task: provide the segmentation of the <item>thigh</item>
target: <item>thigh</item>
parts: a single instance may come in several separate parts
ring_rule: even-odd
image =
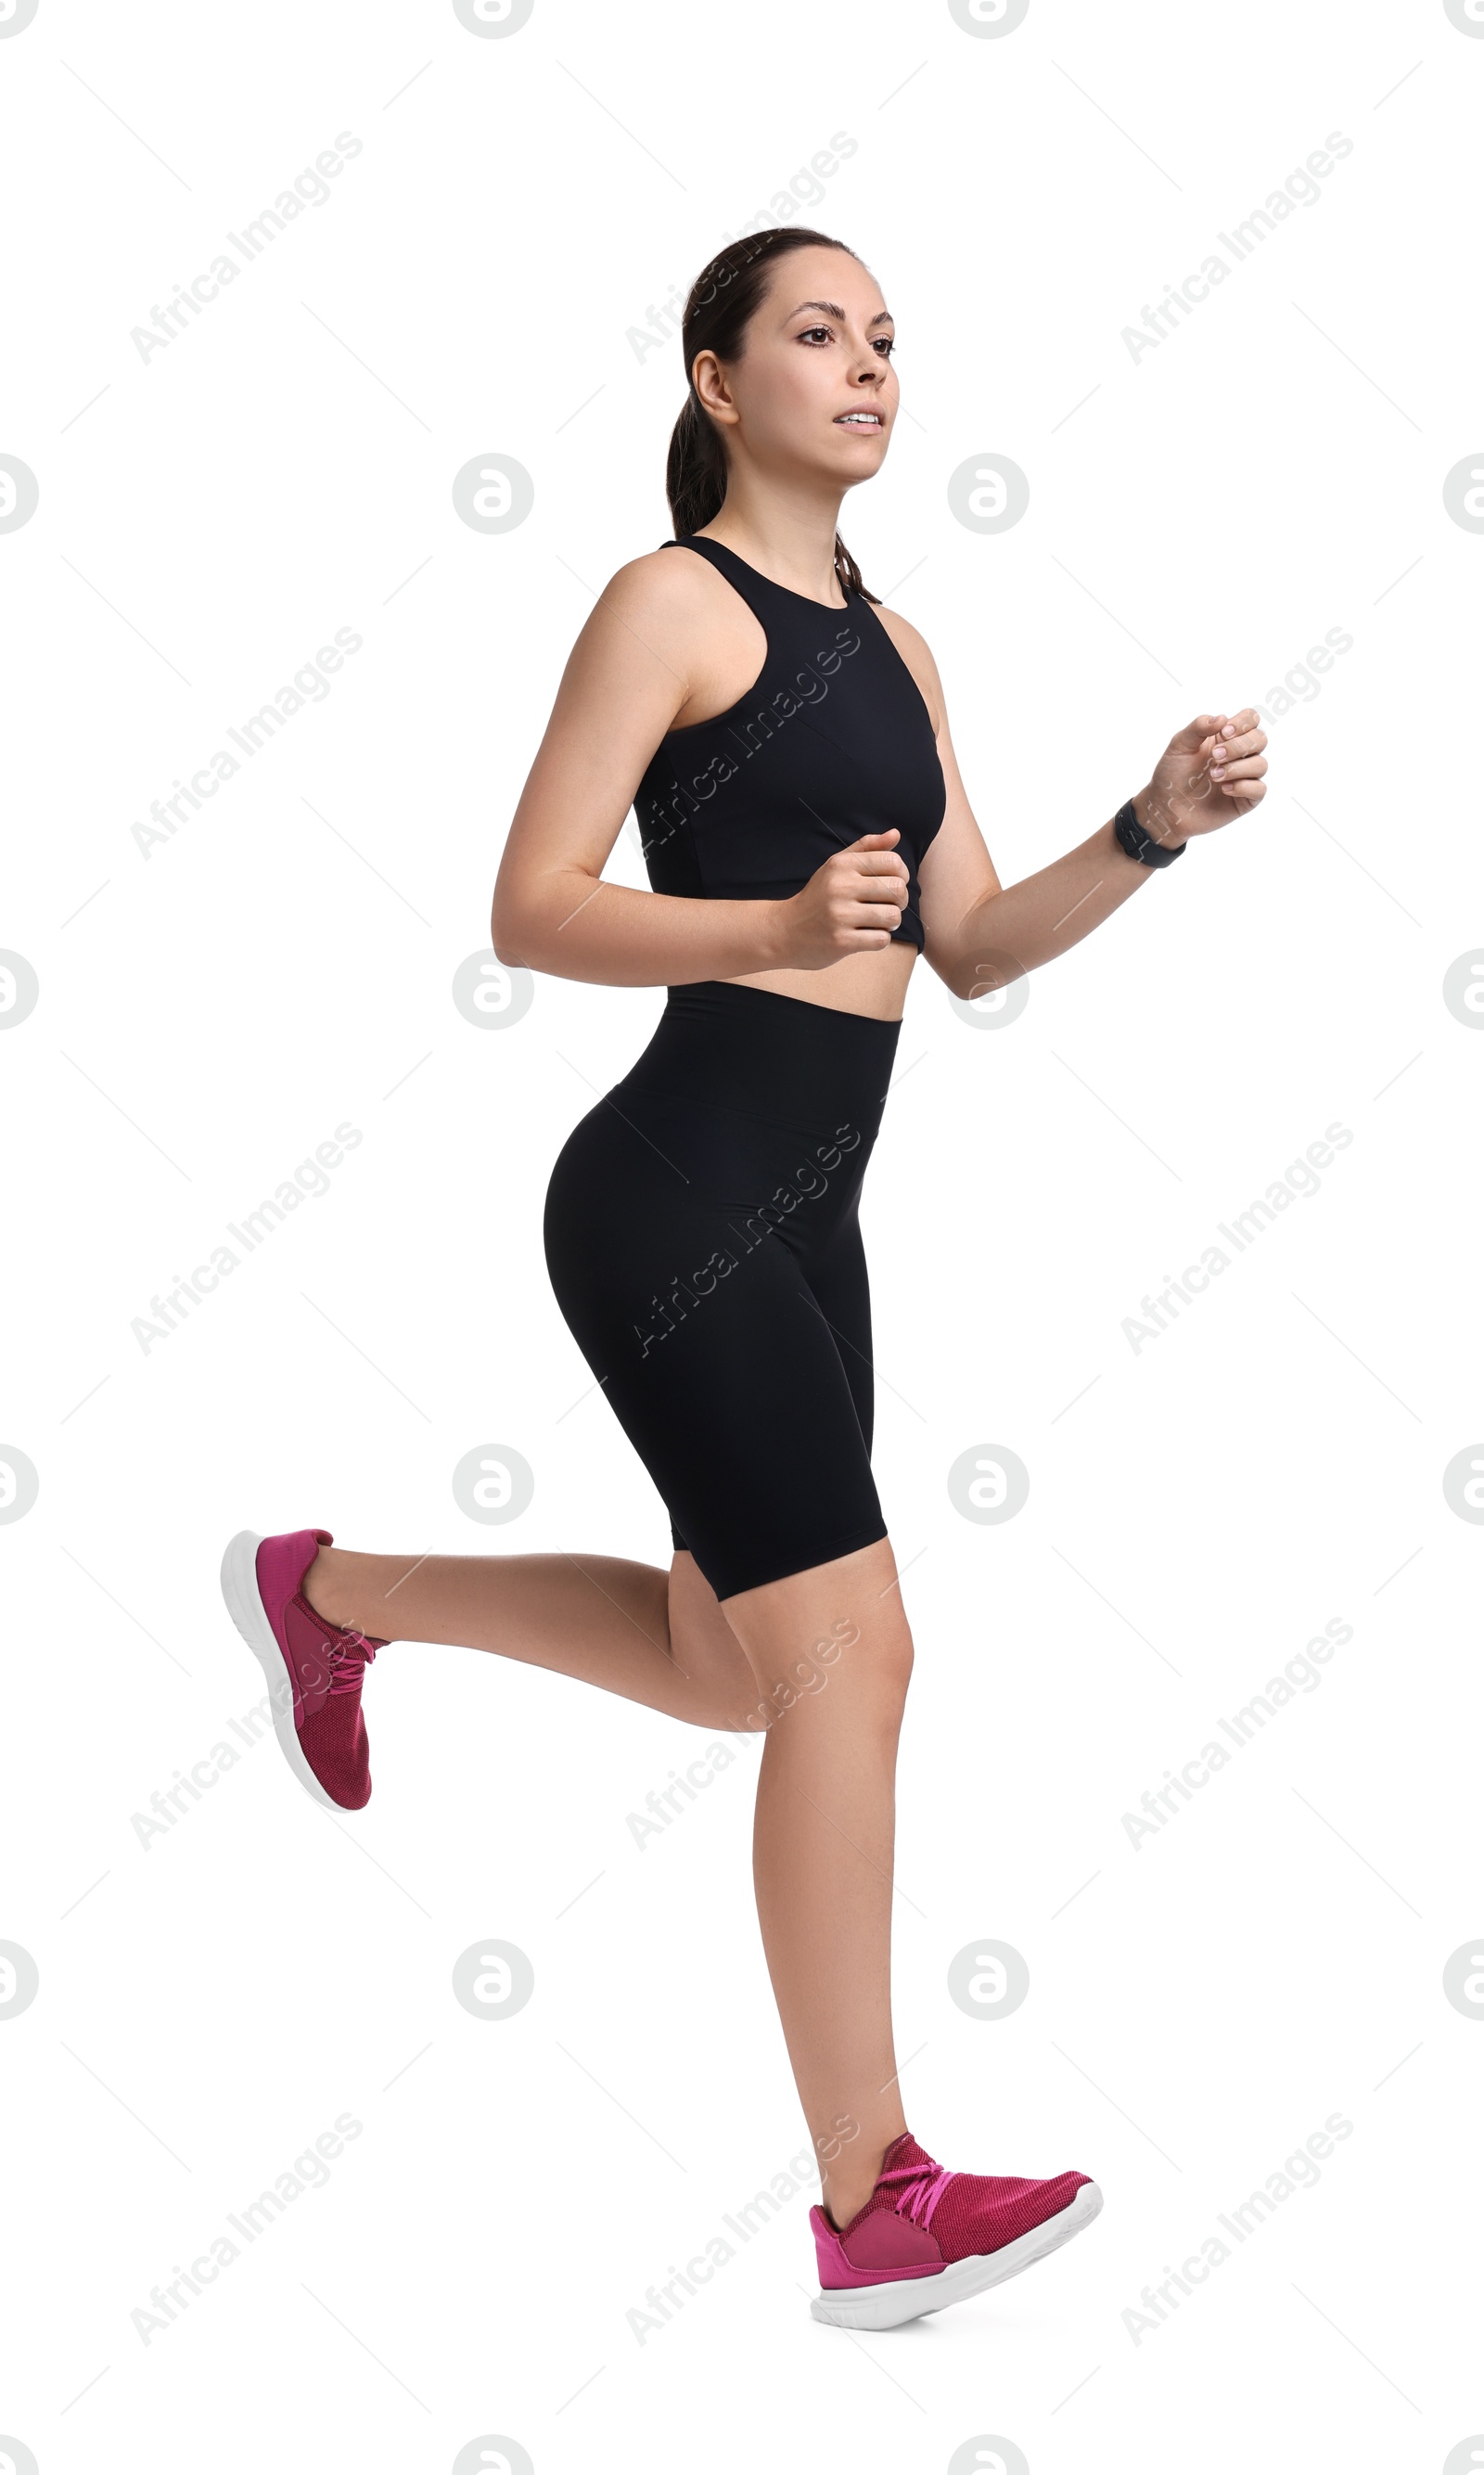
[[[867,1455],[872,1448],[874,1412],[874,1359],[867,1263],[854,1207],[824,1245],[804,1255],[800,1264],[809,1290],[839,1350]]]

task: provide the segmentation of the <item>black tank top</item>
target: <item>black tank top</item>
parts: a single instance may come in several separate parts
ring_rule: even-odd
[[[767,651],[754,684],[725,713],[666,733],[642,777],[634,800],[651,889],[662,894],[726,899],[780,899],[795,894],[831,854],[870,833],[900,829],[895,850],[909,868],[908,904],[891,939],[923,946],[917,866],[942,821],[947,796],[931,718],[920,689],[870,603],[854,592],[839,611],[771,581],[721,543],[693,535],[671,544],[702,554],[745,600],[764,629]]]

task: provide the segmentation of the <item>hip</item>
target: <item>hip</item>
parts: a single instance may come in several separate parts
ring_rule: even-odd
[[[614,1090],[632,1093],[662,1092],[808,1132],[827,1133],[844,1116],[873,1139],[883,1112],[900,1034],[900,1020],[821,1005],[772,988],[718,979],[671,988],[650,1041]]]
[[[769,990],[718,980],[671,989],[654,1034],[637,1061],[574,1128],[552,1171],[552,1195],[583,1193],[584,1219],[601,1212],[605,1195],[620,1207],[625,1191],[652,1198],[659,1209],[684,1216],[696,1208],[749,1213],[766,1205],[788,1220],[802,1200],[816,1242],[851,1216],[878,1133],[899,1037],[900,1023],[819,1006]]]

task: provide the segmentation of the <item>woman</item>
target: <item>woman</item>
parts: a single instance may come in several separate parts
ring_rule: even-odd
[[[371,1793],[360,1695],[365,1663],[390,1638],[466,1645],[554,1669],[711,1729],[764,1729],[753,1851],[760,1925],[799,2095],[821,2167],[816,2317],[864,2328],[894,2325],[999,2282],[1068,2239],[1102,2206],[1096,2184],[1076,2170],[1038,2180],[945,2172],[910,2135],[900,2101],[888,2000],[894,1759],[913,1650],[871,1467],[870,1303],[856,1208],[892,1068],[907,984],[918,953],[961,998],[1022,974],[1083,939],[1184,846],[1262,799],[1265,740],[1253,711],[1196,718],[1116,818],[1034,877],[1002,890],[960,781],[936,662],[918,631],[868,594],[836,529],[843,493],[881,469],[898,408],[892,321],[871,274],[842,243],[788,227],[732,244],[696,280],[682,331],[689,393],[670,444],[667,485],[677,538],[619,570],[580,632],[511,827],[494,893],[492,942],[500,961],[574,979],[669,991],[659,1028],[636,1065],[577,1126],[556,1162],[546,1204],[547,1260],[562,1312],[669,1508],[675,1553],[669,1572],[607,1556],[426,1556],[343,1553],[324,1531],[233,1540],[223,1570],[229,1605],[276,1688],[282,1746],[305,1787],[334,1806],[360,1806]],[[600,874],[631,800],[643,825],[651,892],[613,885]]]

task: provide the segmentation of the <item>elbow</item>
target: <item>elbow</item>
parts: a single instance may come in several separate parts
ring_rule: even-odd
[[[492,892],[490,922],[491,944],[497,961],[507,968],[529,968],[534,960],[533,949],[537,943],[530,918],[529,886],[522,882],[522,872],[512,866],[508,851],[502,855]]]
[[[957,1000],[971,999],[984,992],[985,981],[981,965],[974,958],[957,959],[942,959],[929,949],[925,957],[953,998]]]
[[[491,916],[491,943],[497,961],[508,968],[531,968],[530,939],[514,905],[497,890]]]
[[[952,995],[962,1001],[988,1000],[995,1012],[1009,988],[1028,976],[1031,966],[1013,956],[1000,952],[966,963],[952,974],[943,974]]]
[[[492,903],[491,941],[496,959],[503,966],[546,972],[557,977],[572,975],[572,940],[563,938],[562,931],[586,906],[599,889],[601,880],[570,870],[564,877],[536,873],[523,883],[504,883],[498,877]]]

